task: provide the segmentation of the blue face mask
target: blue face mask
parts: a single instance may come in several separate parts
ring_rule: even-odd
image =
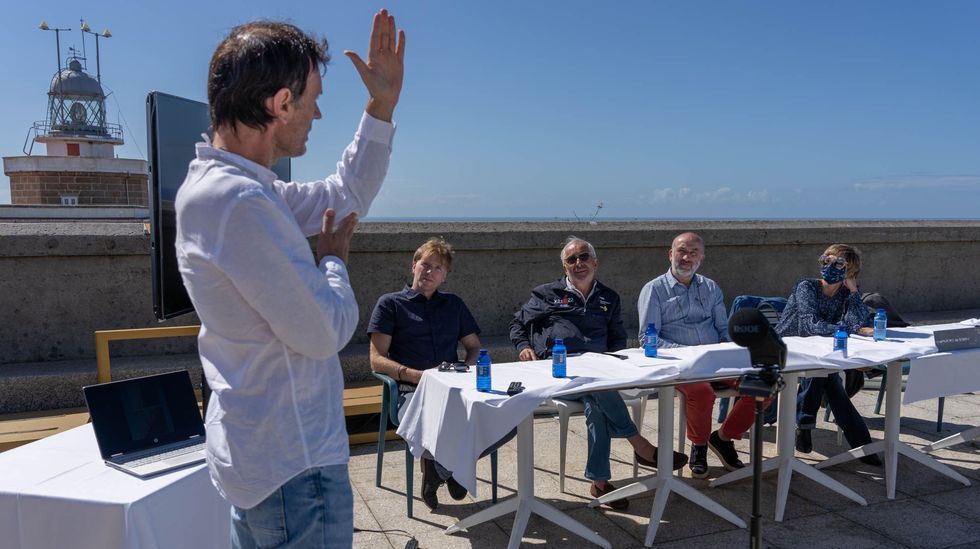
[[[838,267],[836,264],[832,263],[821,267],[821,273],[822,279],[829,284],[835,284],[844,281],[846,269],[842,267]]]

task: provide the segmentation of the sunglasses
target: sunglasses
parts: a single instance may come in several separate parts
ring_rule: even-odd
[[[587,252],[583,252],[583,253],[576,255],[569,256],[564,259],[565,263],[569,265],[575,265],[578,261],[587,262],[592,258],[591,254]]]
[[[843,268],[847,266],[847,261],[841,257],[836,257],[828,255],[823,255],[819,257],[819,262],[824,266],[832,264],[839,268]]]

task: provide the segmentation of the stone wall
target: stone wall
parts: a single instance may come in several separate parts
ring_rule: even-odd
[[[725,292],[727,306],[737,294],[787,295],[797,279],[817,275],[816,259],[829,242],[844,242],[858,246],[865,253],[861,287],[887,295],[899,311],[917,312],[980,308],[980,221],[730,221],[663,222],[531,223],[361,223],[354,238],[350,270],[360,309],[360,324],[354,344],[368,341],[363,330],[377,297],[409,283],[412,251],[430,235],[445,236],[457,249],[454,268],[443,289],[459,294],[471,308],[486,338],[504,338],[511,315],[528,297],[532,286],[560,277],[559,248],[567,235],[574,234],[591,241],[598,249],[600,279],[622,295],[627,329],[634,338],[637,327],[636,298],[643,283],[667,270],[667,250],[674,235],[685,230],[697,230],[707,241],[706,257],[700,272],[718,281]],[[144,235],[142,223],[0,223],[0,364],[94,358],[93,330],[159,326],[153,317],[150,287],[149,237]],[[114,344],[112,356],[193,352],[192,338]],[[162,324],[177,325],[198,323],[192,314]]]

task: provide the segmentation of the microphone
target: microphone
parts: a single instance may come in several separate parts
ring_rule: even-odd
[[[756,308],[742,308],[735,312],[729,320],[729,338],[738,345],[749,349],[752,366],[775,366],[781,369],[785,366],[787,350],[786,345],[774,331],[765,316]]]

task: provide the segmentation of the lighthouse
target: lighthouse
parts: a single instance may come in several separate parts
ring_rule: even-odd
[[[50,27],[42,21],[39,29],[55,33],[57,56],[57,70],[47,86],[47,110],[45,119],[34,123],[29,130],[23,149],[24,156],[3,157],[4,172],[10,178],[11,204],[79,206],[104,206],[108,205],[145,207],[147,203],[147,169],[145,160],[120,158],[115,153],[115,147],[124,144],[122,126],[108,122],[106,114],[106,94],[102,85],[99,38],[111,38],[109,31],[94,33],[83,20],[81,27],[83,49],[86,34],[94,35],[96,48],[96,77],[87,72],[87,58],[75,48],[69,48],[67,57],[63,58],[60,46],[61,33],[72,29]]]

